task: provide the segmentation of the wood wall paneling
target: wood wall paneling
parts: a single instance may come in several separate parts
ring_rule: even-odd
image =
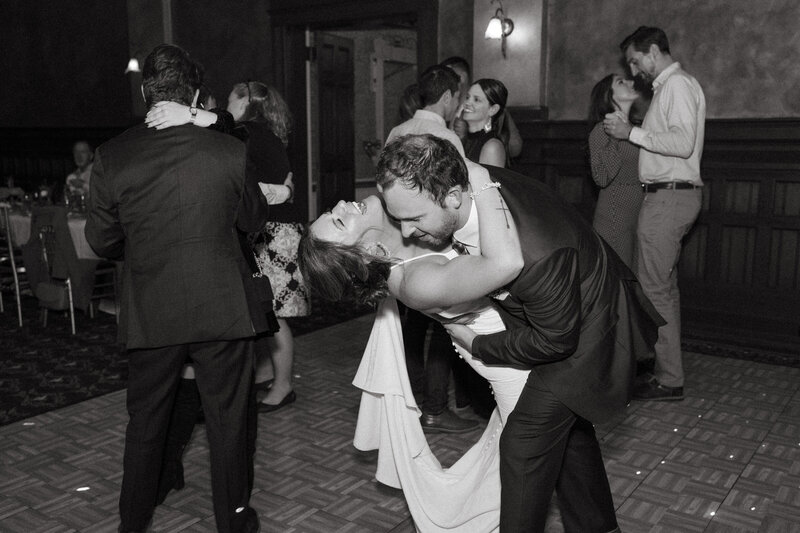
[[[708,120],[702,171],[704,183],[702,210],[695,225],[685,239],[678,270],[685,321],[703,321],[718,326],[738,329],[800,342],[800,188],[800,120],[784,119],[747,120]],[[588,217],[592,216],[596,191],[588,165],[586,140],[590,127],[583,121],[535,121],[517,120],[525,143],[524,153],[514,164],[515,170],[547,182]]]

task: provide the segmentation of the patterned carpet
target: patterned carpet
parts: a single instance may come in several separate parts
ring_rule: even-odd
[[[116,340],[116,322],[112,315],[97,313],[93,319],[81,312],[76,312],[76,336],[70,334],[69,318],[66,314],[50,313],[47,327],[42,326],[36,299],[29,297],[23,299],[24,329],[18,329],[12,299],[5,295],[5,313],[0,316],[0,426],[125,388],[127,377],[127,356]],[[340,304],[313,302],[314,315],[306,318],[289,320],[293,333],[301,335],[372,311],[368,308],[357,308]]]

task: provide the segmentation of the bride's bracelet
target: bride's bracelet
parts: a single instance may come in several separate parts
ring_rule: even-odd
[[[474,199],[480,194],[485,191],[489,189],[494,188],[500,189],[502,185],[498,182],[491,182],[483,185],[480,190],[473,192],[469,194],[470,199]]]

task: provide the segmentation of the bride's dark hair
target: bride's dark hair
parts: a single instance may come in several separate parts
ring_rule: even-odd
[[[374,306],[389,294],[387,282],[392,262],[390,258],[382,258],[369,254],[357,245],[347,245],[323,240],[316,237],[307,228],[301,238],[298,249],[298,263],[306,284],[312,292],[324,299],[331,301],[349,300]]]

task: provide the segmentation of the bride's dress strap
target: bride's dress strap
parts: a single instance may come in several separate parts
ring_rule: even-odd
[[[392,265],[392,269],[396,267],[401,266],[419,259],[425,258],[433,256],[441,256],[446,258],[451,259],[459,255],[454,250],[450,250],[447,252],[433,252],[427,253],[410,258],[394,264]]]

